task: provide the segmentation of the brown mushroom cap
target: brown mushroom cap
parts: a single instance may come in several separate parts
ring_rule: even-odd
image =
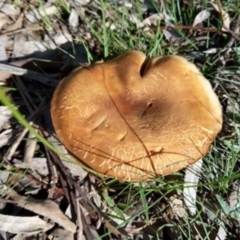
[[[70,152],[89,167],[100,173],[120,179],[129,180],[146,180],[175,172],[197,161],[207,153],[212,142],[222,127],[222,111],[219,101],[210,84],[194,65],[182,57],[178,56],[159,57],[148,60],[143,53],[136,51],[130,51],[110,61],[94,64],[87,68],[78,67],[68,76],[61,81],[54,93],[51,106],[51,114],[55,130],[61,141]]]

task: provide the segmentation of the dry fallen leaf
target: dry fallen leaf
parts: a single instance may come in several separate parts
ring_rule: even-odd
[[[26,40],[26,37],[22,34],[20,33],[15,35],[14,40],[13,52],[12,54],[14,58],[22,57],[25,56],[24,48],[23,47]]]
[[[20,29],[21,28],[23,24],[24,14],[20,14],[19,19],[18,17],[17,21],[10,25],[6,28],[6,31],[13,31],[17,29]]]
[[[231,20],[229,14],[225,11],[224,10],[221,5],[220,7],[218,4],[211,3],[211,4],[217,12],[219,12],[222,17],[223,24],[222,31],[228,32],[229,28],[230,30],[230,26]]]
[[[183,202],[183,201],[173,196],[171,197],[170,198],[169,205],[170,203],[170,205],[175,218],[183,218],[188,217],[188,215],[184,207]]]
[[[51,234],[52,240],[73,240],[75,239],[73,234],[63,229],[59,228],[55,229]]]
[[[17,15],[18,17],[20,13],[20,8],[14,5],[15,4],[10,4],[6,3],[1,7],[1,12],[4,13],[14,19],[16,19]]]
[[[71,11],[68,22],[69,22],[69,25],[73,28],[77,28],[79,25],[79,17],[77,11],[73,8]]]
[[[10,20],[10,19],[6,14],[0,13],[0,31],[4,26],[4,25],[8,23]]]
[[[5,188],[1,186],[5,186],[2,184],[6,183],[6,182],[8,179],[10,173],[6,171],[7,172],[1,171],[0,178],[0,193],[1,197],[3,193],[4,195],[5,190],[3,189]]]
[[[30,196],[26,197],[20,195],[15,191],[5,186],[5,187],[8,191],[8,195],[15,201],[17,205],[21,207],[48,218],[57,223],[65,229],[73,233],[77,232],[76,231],[76,226],[59,208],[58,204],[50,200],[38,200],[31,197]]]
[[[205,10],[200,11],[196,16],[193,23],[193,26],[195,26],[201,23],[210,17],[210,12],[208,10],[204,9]]]
[[[0,133],[0,148],[8,144],[10,139],[11,139],[13,135],[13,131],[12,129],[8,129]]]
[[[2,130],[4,126],[7,122],[12,116],[12,112],[7,108],[9,107],[4,106],[0,106],[0,130]]]
[[[26,13],[25,16],[30,22],[35,23],[41,20],[42,20],[43,17],[46,16],[50,17],[51,16],[58,13],[58,10],[56,6],[52,5],[53,6],[44,6],[38,9],[31,10]]]
[[[32,159],[31,164],[31,168],[38,172],[39,174],[43,176],[47,176],[49,173],[48,165],[47,163],[47,159],[45,158],[40,157],[36,157]]]
[[[0,61],[7,61],[8,60],[8,56],[6,51],[4,43],[0,37]]]
[[[45,232],[52,228],[54,225],[43,220],[37,216],[31,217],[22,217],[6,215],[0,214],[0,231],[2,231],[16,234],[21,233],[36,233],[41,231]]]
[[[64,158],[60,157],[60,158],[63,163],[69,170],[72,175],[76,177],[76,176],[81,180],[83,180],[88,174],[79,164],[67,161]],[[65,155],[67,156],[65,157],[70,157],[70,156],[66,149],[55,137],[52,136],[48,138],[48,141],[60,152]]]
[[[222,224],[221,224],[218,230],[215,240],[226,240],[227,238],[227,234],[226,227]]]
[[[167,29],[163,31],[163,33],[165,37],[169,42],[173,42],[181,38],[181,36],[178,32],[177,30],[173,29]]]

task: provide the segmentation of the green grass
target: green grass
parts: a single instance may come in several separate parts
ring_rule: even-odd
[[[187,57],[196,63],[203,73],[212,83],[224,107],[224,129],[214,143],[212,149],[204,159],[204,163],[201,175],[201,180],[198,185],[197,212],[196,216],[178,217],[173,214],[169,203],[171,196],[175,196],[182,201],[182,191],[184,183],[184,170],[171,177],[160,177],[148,183],[123,183],[116,180],[101,178],[95,186],[103,204],[107,210],[109,218],[113,220],[120,220],[119,228],[124,227],[134,220],[140,229],[143,225],[148,227],[139,230],[135,236],[129,235],[129,239],[144,239],[143,234],[155,235],[155,239],[166,239],[166,235],[171,233],[174,239],[195,239],[195,235],[201,235],[201,239],[215,239],[218,228],[222,223],[225,227],[229,239],[238,239],[236,230],[238,225],[235,221],[240,219],[240,213],[238,206],[231,211],[228,204],[228,198],[239,180],[240,135],[239,126],[240,114],[238,110],[233,113],[226,112],[228,104],[234,102],[236,108],[240,109],[239,77],[239,70],[240,55],[239,50],[230,52],[227,56],[225,47],[231,36],[225,33],[212,33],[201,31],[193,31],[185,30],[180,26],[191,26],[197,14],[202,10],[210,8],[208,1],[201,1],[197,9],[195,1],[189,1],[189,4],[185,4],[181,1],[172,1],[168,3],[164,2],[161,9],[156,1],[148,6],[153,13],[161,13],[165,12],[174,26],[179,26],[179,28],[173,28],[173,39],[167,39],[164,33],[164,18],[147,32],[131,20],[130,16],[134,16],[141,23],[144,19],[141,9],[143,5],[138,1],[132,1],[134,7],[122,6],[102,0],[93,2],[81,23],[90,34],[95,45],[90,47],[89,40],[85,39],[83,34],[78,32],[72,36],[76,44],[83,44],[87,53],[88,62],[111,58],[127,50],[139,50],[151,57],[162,55],[178,54]],[[62,156],[55,148],[32,127],[20,112],[0,89],[1,102],[10,108],[18,123],[34,134],[39,142],[60,156]],[[223,2],[223,7],[230,15],[233,23],[239,14],[239,1],[229,0]],[[216,12],[212,12],[210,18],[203,23],[204,27],[220,30],[222,25],[220,15]],[[67,18],[71,8],[62,1],[58,0],[59,15],[55,17],[67,25]],[[115,239],[114,234],[103,224],[100,236],[103,239]],[[52,29],[53,20],[46,16],[41,23],[48,29]],[[210,49],[218,49],[215,53],[207,54],[203,52]],[[233,47],[240,48],[240,43],[236,40]],[[43,1],[39,1],[40,8],[44,8]],[[113,24],[116,28],[112,30],[108,26]],[[70,54],[60,48],[63,54]],[[207,213],[212,212],[211,219]],[[222,62],[228,60],[227,65]],[[122,236],[118,239],[127,239]]]

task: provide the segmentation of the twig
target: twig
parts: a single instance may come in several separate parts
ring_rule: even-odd
[[[0,35],[0,37],[12,35],[19,33],[24,33],[29,31],[33,32],[31,31],[38,31],[44,29],[40,26],[33,26],[31,27],[18,29],[9,31],[2,32]]]

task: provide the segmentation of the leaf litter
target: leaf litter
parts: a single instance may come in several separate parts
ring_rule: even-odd
[[[161,189],[162,184],[150,183],[145,185],[146,193],[145,206],[140,200],[136,189],[141,188],[138,184],[122,184],[122,189],[129,189],[130,195],[118,195],[119,183],[104,180],[86,171],[81,165],[69,162],[46,148],[26,129],[22,128],[5,106],[0,106],[0,144],[2,158],[0,183],[3,206],[0,214],[0,230],[11,233],[10,239],[30,236],[34,239],[40,236],[44,239],[56,239],[62,235],[63,239],[99,239],[104,236],[110,236],[114,239],[133,239],[137,235],[142,239],[150,239],[155,236],[174,239],[181,233],[181,229],[167,227],[174,225],[184,225],[186,218],[199,212],[199,190],[195,187],[201,179],[202,170],[191,168],[185,177],[184,192],[177,190],[169,195]],[[92,59],[99,60],[103,57],[103,47],[91,31],[88,21],[97,25],[100,32],[102,19],[98,11],[102,2],[94,1],[65,1],[65,10],[61,9],[56,1],[30,1],[26,3],[19,1],[19,5],[9,1],[0,1],[0,56],[0,85],[18,109],[38,132],[69,158],[67,151],[55,138],[49,115],[49,103],[52,92],[59,80],[75,67]],[[169,1],[143,1],[140,11],[143,18],[138,17],[138,10],[134,4],[115,0],[114,4],[122,11],[126,11],[126,18],[123,22],[116,21],[118,15],[108,7],[106,25],[113,31],[119,32],[130,23],[147,38],[153,39],[160,28],[163,33],[165,44],[164,48],[174,47],[176,51],[189,58],[194,57],[201,67],[210,55],[216,55],[220,48],[225,54],[224,60],[216,59],[219,69],[226,66],[231,56],[235,51],[232,46],[238,41],[239,27],[231,28],[232,19],[219,1],[209,4],[208,8],[199,10],[196,14],[192,25],[177,24],[167,10]],[[232,84],[224,84],[224,91],[216,82],[227,75],[226,71],[216,71],[214,76],[211,76],[221,100],[230,104],[239,94],[238,87],[234,88]],[[231,124],[235,112],[228,106],[229,123],[227,121],[222,136],[230,141],[235,133]],[[229,209],[235,213],[235,218],[240,219],[237,208],[239,201],[233,200],[239,197],[235,187],[229,195]],[[226,222],[222,221],[215,226],[216,232],[211,239],[225,239],[226,233]],[[213,25],[206,27],[206,23],[211,20],[214,11],[218,12],[222,25],[220,29]],[[207,199],[206,204],[210,209],[202,212],[214,221],[218,215]],[[195,222],[191,227],[192,236],[199,237],[205,234]],[[219,45],[216,36],[221,37],[224,33],[229,35],[226,49]],[[197,41],[202,51],[196,51],[181,48]],[[211,33],[215,33],[207,49],[203,47]],[[157,188],[158,190],[147,196],[147,189]],[[88,45],[91,55],[90,57],[83,44]],[[20,212],[19,208],[24,209],[17,215],[11,208]],[[126,211],[120,205],[129,205]],[[182,31],[187,31],[187,37],[183,36]],[[199,9],[199,1],[196,1],[196,9]],[[140,32],[132,32],[133,37]],[[11,220],[16,228],[11,228]],[[60,18],[66,14],[65,21]],[[140,48],[136,42],[135,49]],[[3,238],[7,234],[0,233]],[[236,104],[240,105],[238,97]],[[236,72],[236,79],[240,76]]]

